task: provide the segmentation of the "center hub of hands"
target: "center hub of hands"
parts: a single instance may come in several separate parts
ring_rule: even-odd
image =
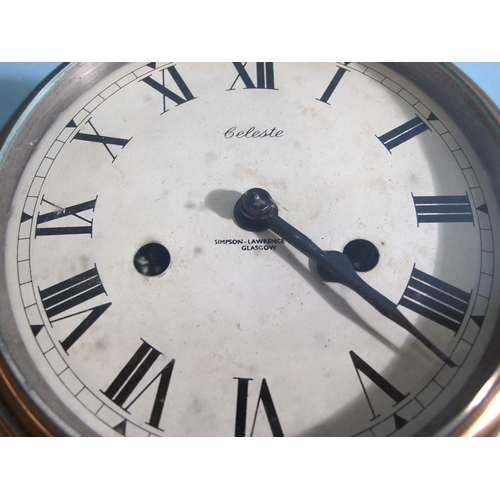
[[[243,194],[241,199],[243,208],[249,217],[258,219],[266,216],[270,211],[273,205],[271,195],[263,189],[259,188],[252,188]]]

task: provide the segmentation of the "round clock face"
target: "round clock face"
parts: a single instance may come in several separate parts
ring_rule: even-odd
[[[495,248],[500,229],[499,211],[491,180],[494,167],[482,163],[471,144],[442,107],[393,69],[382,65],[349,63],[309,64],[235,63],[217,64],[155,63],[65,68],[56,79],[57,84],[3,148],[2,197],[8,216],[2,227],[2,313],[6,319],[2,331],[3,354],[40,409],[64,434],[157,436],[354,436],[418,435],[440,432],[471,400],[469,383],[487,378],[488,373],[477,374],[497,327],[499,295]],[[237,222],[242,195],[255,187],[270,194],[282,225],[248,226]],[[309,253],[293,240],[298,235],[321,252]],[[36,112],[48,120],[37,125]]]

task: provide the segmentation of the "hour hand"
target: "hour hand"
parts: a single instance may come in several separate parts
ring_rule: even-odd
[[[406,330],[410,333],[449,366],[456,366],[440,349],[427,338],[398,310],[396,305],[360,278],[348,257],[337,251],[324,252],[309,238],[278,216],[278,209],[271,196],[267,191],[259,188],[253,188],[243,194],[237,202],[234,209],[234,218],[237,225],[243,229],[256,232],[264,231],[269,229],[292,245],[302,253],[316,262],[318,266],[328,273],[329,281],[336,281],[350,288],[370,304],[380,313]]]

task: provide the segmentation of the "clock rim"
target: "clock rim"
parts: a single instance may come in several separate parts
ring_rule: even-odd
[[[492,180],[498,179],[493,187],[498,206],[500,206],[500,169],[494,161],[500,151],[500,111],[490,98],[458,68],[450,63],[381,63],[411,81],[425,93],[442,106],[468,139],[482,162],[497,174]],[[26,354],[23,359],[15,359],[0,330],[0,431],[0,435],[94,435],[92,431],[69,411],[63,403],[54,411],[39,394],[40,386],[35,390],[27,380],[39,371]],[[32,130],[48,130],[60,112],[83,92],[80,88],[89,88],[107,74],[126,63],[73,63],[60,65],[31,94],[7,124],[0,140],[0,175],[4,178],[4,161],[8,163],[23,133],[28,137],[37,135]],[[500,423],[500,414],[483,424],[484,416],[492,402],[500,400],[500,354],[500,338],[494,335],[483,358],[485,362],[481,375],[465,385],[460,394],[441,411],[436,416],[432,423],[425,426],[417,435],[490,435],[499,431]],[[14,192],[22,172],[34,149],[24,147],[20,155],[16,152],[17,171],[15,175],[8,178],[8,184],[1,187],[0,192]],[[0,297],[1,310],[8,313],[2,317],[2,330],[7,323],[7,330],[16,330],[14,319],[9,306],[9,301],[4,292]],[[10,203],[1,196],[0,201],[0,225],[7,227]],[[43,380],[42,389],[57,398],[51,388]],[[21,372],[18,366],[20,362],[33,364],[27,371],[26,364]],[[5,272],[2,266],[0,270],[0,284],[5,282]],[[498,312],[495,323],[496,331],[500,331],[500,318]],[[0,247],[5,247],[5,231],[0,236]],[[463,394],[467,394],[467,405],[463,401]],[[452,98],[460,95],[459,103]]]

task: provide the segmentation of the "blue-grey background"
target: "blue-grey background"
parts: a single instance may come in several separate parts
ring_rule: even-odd
[[[0,131],[10,117],[31,91],[49,74],[59,66],[59,62],[38,62],[34,63],[24,62],[11,62],[7,63],[0,63]],[[481,62],[454,63],[479,85],[494,101],[500,108],[500,63],[492,62],[485,63]]]
[[[4,62],[0,64],[0,131],[5,124],[18,107],[34,88],[47,76],[61,64],[57,62],[38,62],[34,63],[22,62]]]

